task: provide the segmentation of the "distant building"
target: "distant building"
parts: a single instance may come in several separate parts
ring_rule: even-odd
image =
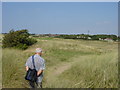
[[[99,38],[99,40],[103,40],[105,39]]]
[[[81,36],[77,36],[78,39],[85,39],[87,37]]]
[[[91,37],[88,37],[89,40],[91,40]]]
[[[103,40],[110,42],[113,42],[113,39],[109,38],[107,38]]]

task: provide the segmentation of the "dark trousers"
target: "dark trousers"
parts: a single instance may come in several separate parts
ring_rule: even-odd
[[[33,82],[29,81],[30,88],[42,88],[42,82]]]

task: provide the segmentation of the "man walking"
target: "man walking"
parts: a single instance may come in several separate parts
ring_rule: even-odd
[[[42,49],[40,48],[36,48],[35,54],[33,58],[34,58],[35,69],[37,70],[37,80],[38,81],[34,82],[29,81],[30,86],[31,88],[35,88],[36,85],[38,89],[39,88],[42,88],[42,84],[43,74],[45,67],[45,60],[41,57],[42,53]],[[29,57],[25,65],[26,67],[26,71],[27,71],[30,69],[28,68],[33,69],[34,67],[32,61],[32,57],[33,56]]]

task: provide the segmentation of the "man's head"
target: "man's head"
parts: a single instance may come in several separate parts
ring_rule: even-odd
[[[36,54],[42,55],[42,49],[40,48],[36,48],[36,52],[35,50]]]

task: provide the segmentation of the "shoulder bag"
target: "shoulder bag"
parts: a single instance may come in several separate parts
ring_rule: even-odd
[[[33,54],[32,58],[32,62],[34,67],[32,70],[30,67],[26,74],[25,79],[29,81],[36,82],[37,80],[37,70],[35,69],[34,56]]]

